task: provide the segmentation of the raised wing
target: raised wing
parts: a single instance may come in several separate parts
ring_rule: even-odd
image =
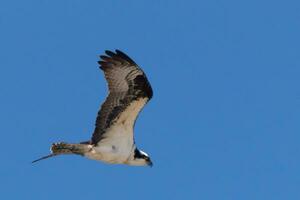
[[[145,104],[152,98],[153,94],[151,86],[147,79],[146,75],[144,73],[134,61],[121,51],[117,50],[115,52],[105,51],[106,55],[99,56],[102,60],[98,62],[101,68],[104,72],[105,77],[108,83],[109,93],[98,114],[96,121],[96,126],[92,138],[92,144],[96,144],[104,137],[110,137],[105,133],[110,127],[117,123],[123,123],[130,127],[133,127],[137,116]],[[112,134],[110,131],[108,134]]]

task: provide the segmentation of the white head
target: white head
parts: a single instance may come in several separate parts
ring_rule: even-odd
[[[147,153],[143,152],[144,151],[139,150],[136,148],[134,152],[132,157],[131,158],[131,159],[126,163],[130,165],[141,166],[148,166],[152,167],[153,165],[152,161],[151,160]]]

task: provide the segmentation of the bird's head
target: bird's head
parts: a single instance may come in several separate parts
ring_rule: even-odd
[[[132,159],[129,161],[128,162],[129,165],[142,166],[148,166],[152,167],[153,165],[153,164],[150,158],[147,153],[143,152],[144,151],[139,150],[136,148],[133,155]]]

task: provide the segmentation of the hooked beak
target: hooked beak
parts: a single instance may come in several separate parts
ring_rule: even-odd
[[[147,163],[148,166],[152,167],[153,165],[152,161],[150,159]]]

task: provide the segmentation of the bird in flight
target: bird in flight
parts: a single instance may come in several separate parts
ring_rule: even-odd
[[[99,63],[100,67],[103,71],[108,84],[109,94],[98,113],[96,120],[95,128],[91,140],[79,143],[69,143],[61,142],[52,144],[51,149],[51,154],[38,159],[32,162],[36,162],[54,156],[72,154],[84,156],[90,159],[99,160],[107,163],[116,164],[124,164],[138,166],[152,166],[152,162],[149,156],[144,152],[138,149],[135,143],[134,136],[134,124],[139,113],[145,105],[153,96],[153,92],[150,84],[145,74],[139,66],[128,56],[119,50],[113,51],[105,51],[106,55],[101,55]]]

